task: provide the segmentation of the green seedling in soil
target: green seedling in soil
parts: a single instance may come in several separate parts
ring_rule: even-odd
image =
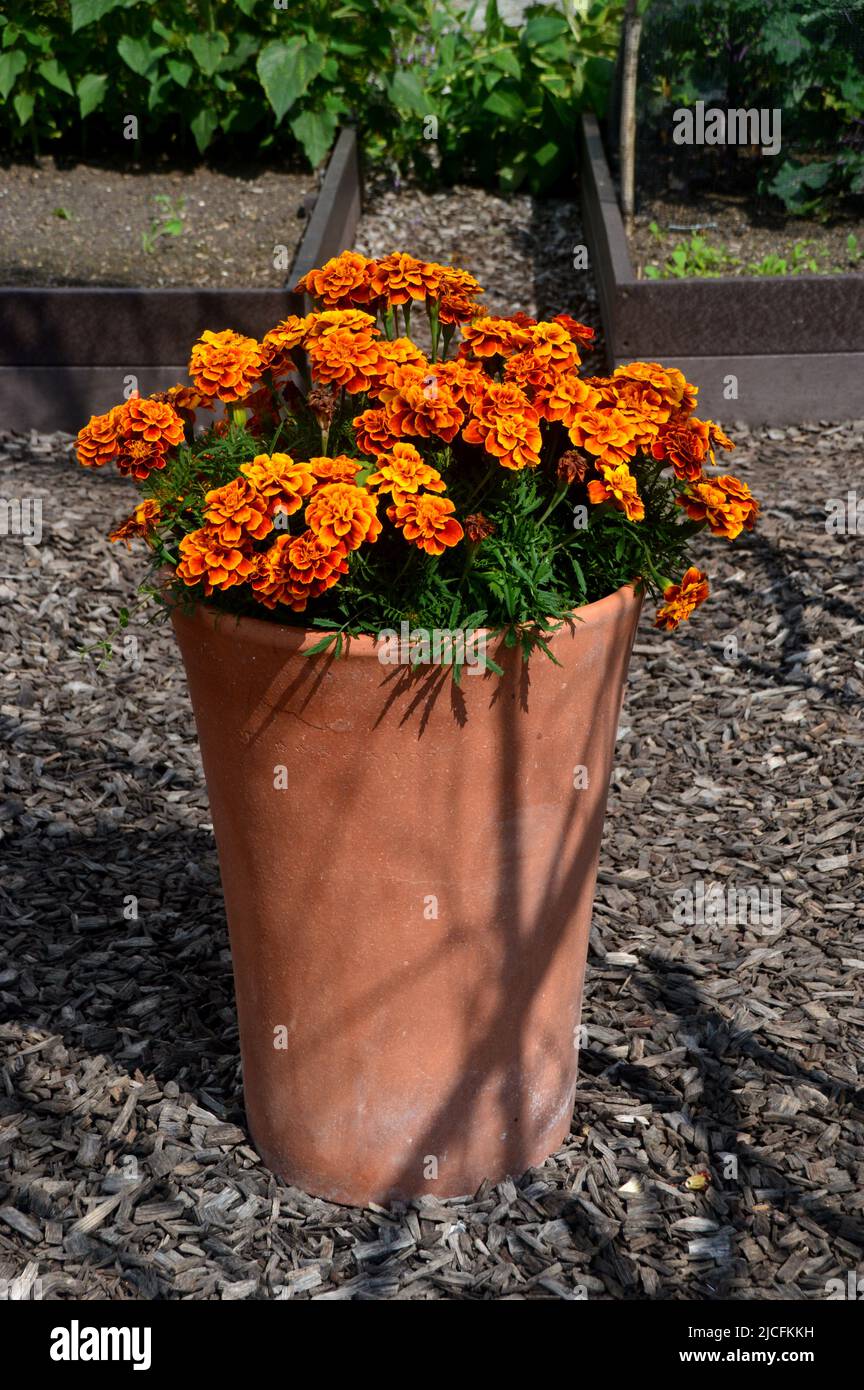
[[[152,220],[149,230],[142,233],[142,248],[146,254],[155,254],[158,239],[168,236],[176,237],[182,234],[185,217],[186,198],[182,196],[175,201],[165,194],[158,194],[153,198],[158,207],[158,212]]]
[[[72,220],[72,215],[70,211],[64,207],[58,207],[53,210],[53,215],[59,219],[64,220]]]
[[[644,271],[645,277],[650,279],[671,278],[704,278],[719,275],[725,268],[741,264],[725,248],[712,246],[701,234],[695,233],[674,249],[662,267],[652,264],[646,265]],[[656,221],[648,225],[652,235],[662,240],[662,235]]]

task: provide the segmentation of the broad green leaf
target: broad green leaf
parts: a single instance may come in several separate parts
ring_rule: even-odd
[[[326,111],[304,111],[290,122],[292,132],[302,147],[306,156],[314,169],[327,155],[334,137],[337,123],[336,114]]]
[[[13,105],[21,125],[26,125],[30,120],[33,113],[35,102],[34,94],[30,92],[21,92],[13,98]]]
[[[207,108],[202,108],[190,124],[199,152],[203,154],[219,127],[219,120],[213,111]]]
[[[428,114],[430,109],[430,101],[424,90],[416,73],[409,70],[399,69],[394,74],[390,82],[390,98],[397,110],[409,112],[421,116]]]
[[[194,70],[192,65],[181,60],[173,59],[168,59],[166,65],[169,72],[174,81],[182,88],[186,88],[193,74]]]
[[[74,95],[74,91],[67,73],[58,63],[55,58],[50,58],[39,63],[37,69],[49,84],[70,95]]]
[[[529,46],[541,45],[568,34],[568,25],[562,14],[556,15],[537,15],[528,20],[522,32],[521,38],[523,43]]]
[[[307,41],[299,35],[285,41],[272,41],[262,49],[257,62],[257,71],[268,100],[275,113],[278,122],[305,91],[322,68],[325,60],[325,51],[319,44]]]
[[[187,39],[187,45],[201,70],[208,76],[212,76],[222,59],[228,51],[229,45],[227,37],[219,32],[193,35]]]
[[[81,118],[86,117],[101,104],[104,98],[108,82],[108,75],[87,73],[78,83],[77,92]]]
[[[236,0],[237,7],[246,15],[250,17],[253,13],[258,0]]]
[[[168,50],[163,46],[151,47],[146,38],[134,38],[125,34],[117,43],[117,51],[126,64],[139,76],[145,76],[159,57]]]
[[[13,88],[18,75],[26,68],[26,56],[21,50],[13,50],[0,55],[0,97],[5,101]]]
[[[130,0],[71,0],[72,33],[86,26],[101,19],[111,11],[121,6],[128,7]]]
[[[505,120],[512,122],[517,122],[522,119],[525,109],[523,101],[517,93],[498,87],[487,98],[483,105],[483,109],[501,117]]]

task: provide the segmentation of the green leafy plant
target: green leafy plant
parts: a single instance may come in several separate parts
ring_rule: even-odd
[[[727,268],[739,265],[740,261],[723,248],[711,245],[700,233],[693,233],[687,240],[680,243],[671,252],[663,265],[647,264],[644,269],[644,276],[650,279],[673,278],[705,278],[720,275]],[[655,237],[663,238],[657,223],[652,221],[650,229]]]
[[[586,106],[604,110],[616,48],[622,0],[567,0],[560,12],[532,5],[519,25],[504,24],[494,1],[462,8],[451,0],[338,0],[332,7],[317,0],[300,0],[283,10],[263,0],[7,0],[0,21],[0,142],[9,151],[25,146],[118,154],[124,120],[131,112],[138,119],[140,147],[185,156],[207,154],[247,157],[298,146],[313,167],[325,158],[340,122],[357,123],[369,153],[429,179],[472,176],[510,186],[548,187],[572,162],[575,115]]]
[[[142,233],[142,247],[146,254],[154,254],[159,239],[165,237],[177,237],[183,233],[184,227],[186,198],[180,197],[175,200],[165,194],[156,194],[153,201],[157,204],[157,211],[148,229]]]
[[[777,156],[752,158],[753,150],[708,146],[676,152],[691,167],[700,164],[716,177],[779,201],[789,214],[825,217],[845,198],[864,196],[864,48],[861,5],[828,0],[651,0],[644,20],[640,106],[643,116],[639,143],[644,155],[653,140],[655,150],[670,148],[668,135],[674,110],[704,100],[712,108],[781,110],[783,143]]]

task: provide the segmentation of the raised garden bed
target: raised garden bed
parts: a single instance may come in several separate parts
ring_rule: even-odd
[[[808,274],[662,280],[637,279],[596,118],[588,115],[581,122],[581,154],[583,217],[599,293],[610,367],[634,359],[659,360],[679,368],[700,387],[700,414],[728,420],[775,424],[860,416],[864,401],[864,276],[853,273],[830,275]]]
[[[317,199],[282,287],[210,288],[194,285],[111,287],[92,285],[79,286],[7,287],[0,289],[0,316],[5,327],[0,346],[0,415],[6,429],[76,430],[90,414],[110,408],[123,393],[126,377],[135,376],[142,394],[169,387],[185,375],[189,343],[205,329],[231,328],[256,336],[299,306],[289,288],[306,271],[352,243],[360,211],[360,178],[354,129],[344,129],[338,137],[325,172]],[[296,217],[296,207],[285,207],[286,224]]]

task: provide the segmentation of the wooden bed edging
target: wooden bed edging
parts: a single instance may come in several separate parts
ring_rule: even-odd
[[[291,312],[303,311],[303,304],[289,289],[173,288],[110,288],[88,287],[0,288],[0,429],[77,430],[90,415],[107,409],[123,397],[125,378],[135,376],[143,395],[184,380],[190,347],[204,329],[232,328],[255,337]],[[314,208],[294,258],[287,284],[293,285],[303,273],[352,244],[360,214],[362,191],[355,129],[344,128],[335,142]]]
[[[636,277],[596,117],[586,114],[581,123],[581,182],[584,225],[598,290],[610,361],[613,367],[637,358],[679,367],[700,388],[699,413],[753,424],[864,417],[864,276],[846,274],[647,281]]]

